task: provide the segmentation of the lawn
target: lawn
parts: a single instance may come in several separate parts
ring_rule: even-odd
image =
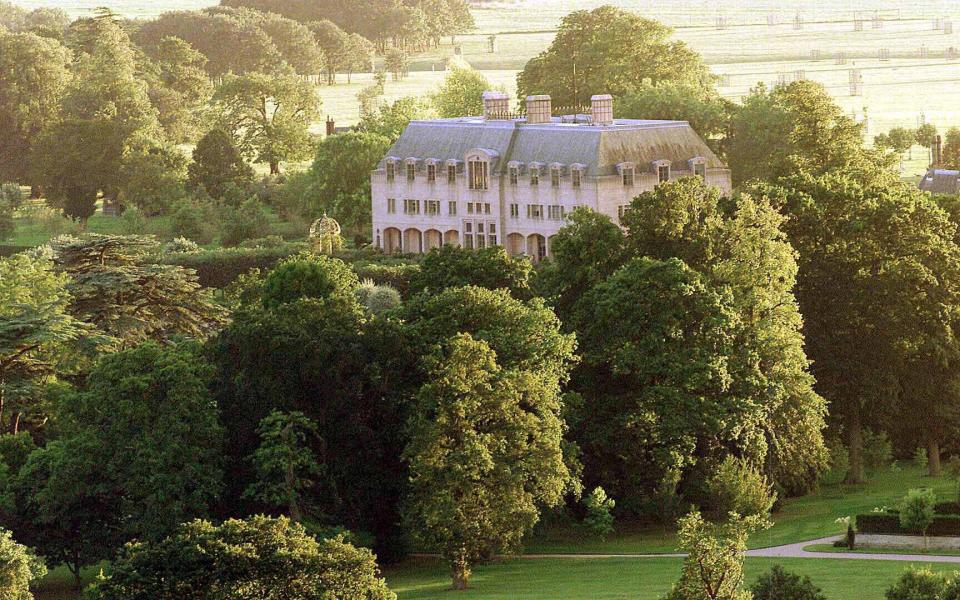
[[[656,600],[662,597],[679,576],[682,558],[658,558],[572,559],[518,559],[477,567],[471,580],[472,589],[460,594],[449,591],[449,579],[446,567],[437,561],[411,561],[399,568],[388,570],[386,574],[388,583],[401,600],[448,600],[457,596],[473,600],[505,600],[509,599],[540,600],[590,599],[595,600]],[[885,589],[911,564],[903,562],[858,560],[748,558],[745,563],[747,580],[752,581],[775,564],[781,564],[788,570],[807,575],[820,587],[831,600],[882,600]],[[958,565],[916,563],[938,571],[953,571]]]
[[[920,469],[911,464],[872,473],[867,483],[856,485],[837,484],[823,486],[816,494],[784,500],[780,509],[774,516],[775,525],[768,530],[754,535],[749,542],[752,548],[772,546],[814,539],[844,532],[845,527],[834,522],[838,518],[871,511],[875,507],[895,505],[910,488],[931,487],[940,499],[947,500],[956,496],[956,483],[948,478],[930,478]],[[603,541],[568,527],[551,527],[530,539],[526,545],[526,553],[675,553],[676,546],[673,534],[660,526],[641,526],[627,523],[619,525],[616,533]]]

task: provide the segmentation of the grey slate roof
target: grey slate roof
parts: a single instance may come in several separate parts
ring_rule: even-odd
[[[920,181],[919,186],[921,190],[936,194],[948,194],[955,195],[960,193],[960,171],[944,169],[930,169]]]
[[[687,169],[686,161],[698,157],[705,158],[707,168],[726,168],[686,121],[616,120],[613,126],[596,126],[586,123],[569,123],[555,117],[553,123],[528,125],[522,120],[484,121],[481,117],[411,122],[387,155],[403,159],[410,157],[448,159],[460,159],[473,148],[480,148],[497,151],[499,159],[493,170],[512,161],[566,164],[579,163],[586,165],[586,174],[595,176],[616,174],[616,165],[623,162],[634,162],[639,170],[650,170],[652,161],[669,160],[676,168]]]

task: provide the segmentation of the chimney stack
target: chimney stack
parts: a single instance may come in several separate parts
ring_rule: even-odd
[[[934,139],[931,149],[932,149],[932,166],[937,167],[941,165],[943,160],[942,149],[942,139],[940,135],[936,135]]]
[[[591,99],[592,124],[596,125],[612,125],[614,121],[613,118],[613,97],[607,93],[602,95],[593,95]]]
[[[534,95],[526,97],[527,124],[545,124],[551,122],[552,110],[551,97],[548,95]]]
[[[336,130],[335,122],[329,115],[326,120],[326,135],[331,136],[335,134]]]
[[[484,119],[489,120],[504,120],[509,118],[510,111],[509,108],[509,97],[506,93],[499,91],[485,91],[482,95]]]

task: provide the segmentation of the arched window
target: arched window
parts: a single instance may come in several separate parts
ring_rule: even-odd
[[[476,157],[469,159],[467,164],[468,172],[469,189],[474,190],[485,190],[489,189],[489,161]]]

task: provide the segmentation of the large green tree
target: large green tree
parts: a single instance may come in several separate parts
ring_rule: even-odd
[[[280,162],[306,159],[311,149],[310,125],[319,117],[320,99],[312,85],[298,78],[291,72],[269,73],[249,73],[245,75],[227,75],[214,96],[214,106],[219,124],[237,138],[240,150],[260,162],[269,164],[271,174],[279,174]]]
[[[205,70],[207,59],[187,42],[175,37],[162,38],[156,46],[150,49],[153,61],[149,66],[148,80],[150,84],[149,95],[158,112],[160,123],[170,141],[182,143],[196,140],[200,129],[202,110],[212,94],[212,84]]]
[[[318,541],[299,525],[288,520],[256,516],[243,520],[228,520],[220,525],[198,520],[186,523],[168,537],[160,541],[135,543],[126,547],[112,566],[110,576],[96,582],[89,597],[100,600],[168,600],[224,597],[239,600],[322,600],[333,598],[376,600],[396,600],[380,575],[375,556],[367,549],[357,548],[340,538]]]
[[[528,62],[517,79],[519,97],[534,94],[550,94],[557,105],[576,106],[587,104],[593,94],[610,94],[621,96],[639,89],[648,82],[657,85],[664,82],[685,83],[701,89],[713,89],[714,78],[700,56],[683,42],[671,40],[672,29],[658,22],[611,6],[602,6],[591,11],[574,11],[563,18],[556,36],[548,48]]]
[[[198,142],[192,154],[192,161],[188,168],[187,186],[195,192],[202,188],[211,198],[222,199],[230,189],[244,189],[252,183],[254,175],[253,169],[249,166],[236,146],[233,136],[222,129],[215,128],[204,135]]]
[[[538,522],[541,508],[557,506],[574,483],[564,458],[562,406],[551,382],[521,368],[502,369],[491,346],[465,333],[451,338],[442,352],[432,360],[427,381],[421,389],[411,424],[411,438],[404,455],[410,463],[411,491],[408,519],[418,537],[432,547],[438,547],[451,565],[453,588],[461,590],[467,587],[472,562],[505,550],[519,550],[522,537]]]
[[[0,180],[30,183],[34,182],[30,166],[31,152],[43,129],[53,124],[58,119],[59,105],[71,76],[70,71],[71,53],[59,42],[32,34],[12,34],[0,33],[0,128],[3,138],[0,148]]]
[[[723,98],[717,91],[689,82],[664,81],[656,85],[644,84],[617,100],[614,106],[616,114],[619,118],[677,120],[687,121],[696,132],[703,137],[714,150],[724,154],[729,120],[729,113],[732,109],[731,103]]]
[[[526,258],[509,256],[503,247],[497,246],[475,250],[466,250],[449,244],[430,251],[424,256],[419,269],[411,278],[409,289],[412,292],[436,293],[444,289],[469,285],[474,285],[491,289],[506,289],[516,298],[527,299],[531,296],[530,281],[533,268],[531,262]]]
[[[478,116],[484,113],[482,94],[495,88],[486,77],[465,63],[455,64],[448,72],[443,82],[431,96],[431,100],[438,116],[445,118],[455,117]]]

